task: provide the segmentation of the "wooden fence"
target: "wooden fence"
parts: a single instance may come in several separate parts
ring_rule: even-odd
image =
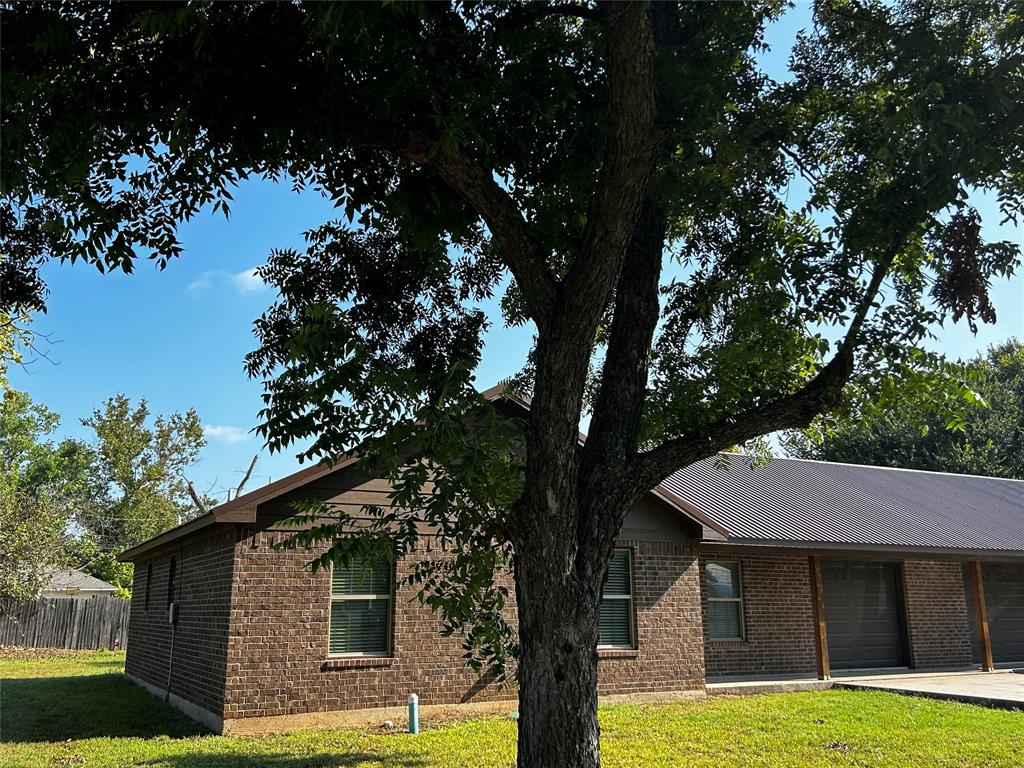
[[[126,646],[130,601],[121,598],[105,596],[87,598],[41,598],[31,601],[0,600],[0,646],[76,649],[120,649]]]

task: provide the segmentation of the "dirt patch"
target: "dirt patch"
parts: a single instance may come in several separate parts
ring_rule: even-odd
[[[224,722],[224,734],[235,736],[262,735],[300,730],[364,729],[377,733],[401,733],[408,729],[407,709],[403,707],[386,708],[308,713],[228,720]],[[424,730],[445,727],[459,722],[497,717],[511,717],[519,705],[515,699],[494,701],[441,705],[423,705],[420,709],[420,727]],[[703,692],[685,691],[660,693],[620,694],[600,697],[600,704],[656,704],[705,699]],[[391,727],[385,727],[385,721],[391,721]]]
[[[224,735],[239,736],[251,736],[303,730],[363,729],[378,733],[401,733],[408,729],[407,710],[404,706],[364,710],[349,710],[227,720],[224,724]],[[440,728],[460,722],[491,717],[507,716],[516,709],[516,701],[493,701],[484,703],[453,705],[425,705],[420,708],[420,725],[422,730]],[[385,720],[392,723],[391,729],[384,726]]]

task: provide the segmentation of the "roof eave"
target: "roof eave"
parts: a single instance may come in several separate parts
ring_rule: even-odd
[[[812,552],[864,552],[905,555],[912,559],[918,557],[926,559],[930,556],[940,555],[968,559],[1007,559],[1024,561],[1024,550],[1001,550],[981,548],[867,543],[828,542],[776,539],[759,539],[736,537],[727,537],[723,540],[712,539],[701,541],[705,544],[743,548],[786,549]]]
[[[196,533],[219,522],[212,511],[166,531],[122,552],[116,557],[119,562],[132,562],[138,559],[143,555],[172,543],[180,538]]]

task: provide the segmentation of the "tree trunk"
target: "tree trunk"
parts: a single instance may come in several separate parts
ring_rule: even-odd
[[[598,599],[594,590],[579,584],[568,563],[559,563],[543,545],[516,554],[516,590],[518,606],[520,650],[519,677],[518,768],[596,768],[600,765],[597,711],[597,655]]]

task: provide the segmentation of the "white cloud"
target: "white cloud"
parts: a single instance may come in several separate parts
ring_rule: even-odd
[[[235,443],[242,442],[250,438],[246,430],[238,427],[225,425],[203,425],[203,434],[210,439],[217,440],[229,443]]]
[[[255,267],[233,274],[220,270],[209,270],[202,273],[186,287],[185,292],[196,297],[220,286],[231,286],[241,293],[254,293],[267,289],[269,286],[259,278]]]
[[[216,271],[205,271],[195,280],[190,283],[186,288],[186,292],[190,294],[199,294],[209,290],[220,273]]]
[[[235,274],[231,277],[234,284],[240,291],[244,293],[260,291],[265,289],[269,286],[256,274],[256,268],[251,268]]]

